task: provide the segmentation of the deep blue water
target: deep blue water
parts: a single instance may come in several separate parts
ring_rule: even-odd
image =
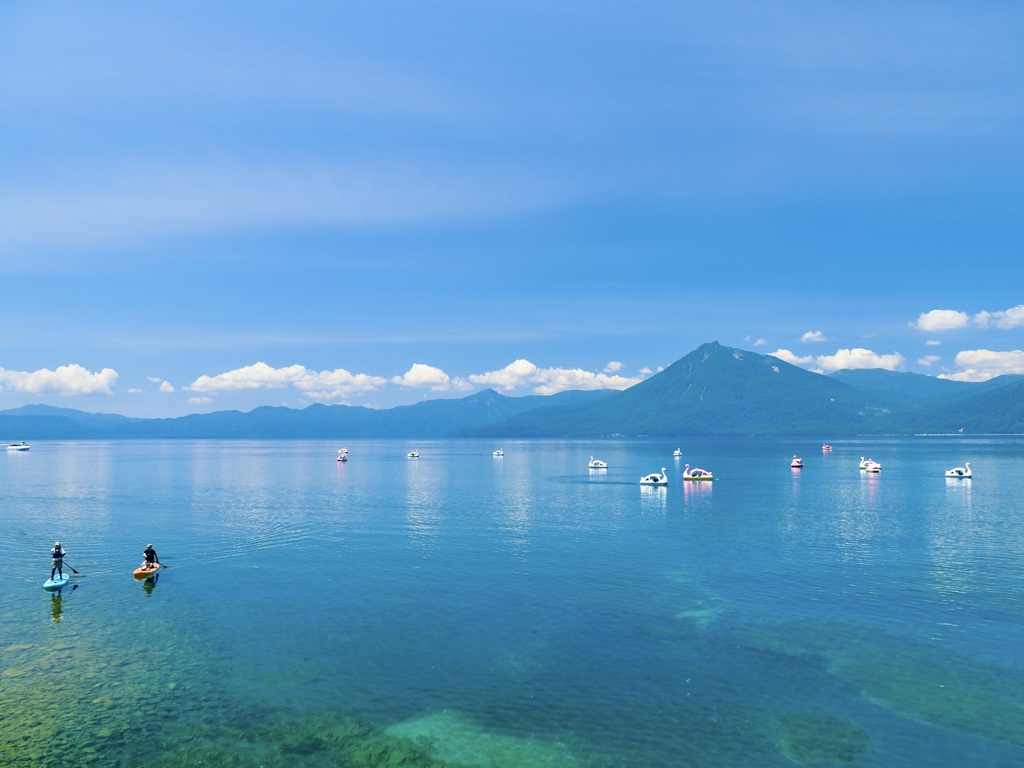
[[[30,453],[0,455],[0,765],[137,765],[140,755],[161,766],[466,765],[493,766],[1024,766],[1024,514],[1024,439],[938,437],[835,442],[832,454],[799,440],[504,441],[501,445],[475,441],[353,441],[347,464],[334,461],[339,444],[320,441],[36,443]],[[60,538],[79,576],[58,596],[43,592],[49,549]],[[135,582],[130,573],[151,541],[166,566],[155,582]],[[685,461],[715,472],[710,485],[681,482]],[[640,487],[638,478],[665,466],[671,481],[667,488]],[[973,480],[946,480],[943,472],[968,460]],[[878,476],[858,471],[861,455],[883,463]],[[609,462],[608,470],[587,470],[592,455]],[[804,470],[789,468],[792,454],[804,456]]]

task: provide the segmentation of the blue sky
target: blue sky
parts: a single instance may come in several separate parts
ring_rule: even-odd
[[[779,357],[825,374],[842,367],[879,367],[973,380],[1024,369],[1024,6],[1001,2],[630,2],[438,2],[173,3],[7,4],[0,6],[0,261],[0,410],[34,402],[142,417],[320,402],[386,407],[494,388],[511,395],[629,386],[710,340]]]

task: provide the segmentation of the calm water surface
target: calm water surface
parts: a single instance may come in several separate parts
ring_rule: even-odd
[[[340,444],[318,441],[37,443],[29,453],[0,455],[0,766],[137,766],[141,756],[160,766],[773,766],[1024,766],[1024,576],[1024,440],[945,437],[835,442],[831,455],[805,440],[505,441],[500,459],[481,441],[355,441],[347,464],[334,461]],[[59,538],[79,576],[57,596],[39,588],[49,573],[48,549]],[[155,581],[136,583],[130,573],[151,541],[166,566]],[[714,471],[713,484],[683,484],[684,462]],[[665,466],[668,488],[639,487],[639,477]],[[974,480],[945,480],[943,472],[970,460]],[[858,471],[861,455],[883,463],[879,476]],[[591,454],[610,463],[608,470],[587,470]],[[794,452],[806,460],[801,472],[788,467]]]

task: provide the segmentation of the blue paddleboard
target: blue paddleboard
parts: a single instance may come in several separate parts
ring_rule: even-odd
[[[65,574],[61,577],[59,574],[54,578],[46,580],[42,585],[45,590],[52,590],[59,589],[66,585],[70,582],[71,576],[70,574]]]

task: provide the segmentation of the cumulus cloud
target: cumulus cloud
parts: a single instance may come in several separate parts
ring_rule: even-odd
[[[446,391],[451,390],[466,391],[472,388],[471,384],[460,378],[452,379],[441,369],[421,363],[415,363],[404,375],[392,377],[391,382],[398,385],[413,388],[429,387],[433,391]]]
[[[880,368],[893,371],[905,368],[905,359],[898,353],[886,355],[877,353],[863,348],[855,348],[853,349],[840,349],[832,356],[817,356],[814,361],[824,370],[828,372],[847,369],[869,369]]]
[[[387,382],[385,378],[363,374],[353,374],[343,369],[331,371],[314,371],[298,365],[275,369],[261,361],[252,365],[212,376],[201,376],[184,389],[195,392],[206,393],[260,389],[294,388],[310,400],[323,401],[337,399],[356,393],[372,391],[383,387]]]
[[[972,319],[975,324],[981,327],[987,327],[992,326],[1005,329],[1014,328],[1024,326],[1024,305],[1019,305],[1015,307],[1004,311],[989,312],[983,311],[978,313]]]
[[[158,385],[158,392],[167,394],[172,393],[176,390],[169,382],[160,377],[148,376],[147,380]]]
[[[958,381],[980,382],[1005,374],[1024,374],[1024,351],[1018,350],[1004,352],[985,350],[966,350],[957,354],[955,361],[962,371],[952,374],[944,374],[939,377]]]
[[[966,312],[951,310],[936,310],[921,313],[916,323],[910,323],[911,327],[928,332],[936,332],[957,329],[966,327],[970,321]]]
[[[519,359],[500,370],[481,374],[469,375],[468,380],[475,384],[495,387],[502,390],[509,391],[522,387],[532,387],[534,392],[538,394],[547,395],[569,390],[620,390],[625,389],[641,381],[642,377],[628,377],[591,372],[580,369],[550,368],[542,369],[525,359]]]
[[[802,367],[811,367],[815,372],[826,373],[847,369],[869,369],[880,368],[888,370],[899,370],[905,367],[905,360],[902,355],[895,353],[888,355],[881,355],[869,350],[861,348],[839,349],[834,355],[804,356],[799,356],[786,349],[778,350],[771,355],[787,362]]]
[[[623,368],[623,363],[618,361],[611,361],[604,367],[604,373],[616,373]]]
[[[1024,327],[1024,303],[1006,310],[994,311],[982,311],[970,316],[965,312],[953,310],[933,310],[921,314],[916,323],[911,323],[910,326],[925,331],[944,331],[958,329],[966,327],[970,324],[983,328],[991,327],[1005,329]]]
[[[803,343],[818,343],[827,341],[827,337],[820,331],[808,331],[803,334],[800,340]]]
[[[523,386],[527,386],[536,380],[539,370],[536,365],[524,359],[518,359],[501,370],[480,374],[474,374],[467,377],[470,381],[476,384],[495,387],[506,390],[510,390]]]
[[[10,371],[0,368],[0,389],[33,394],[54,393],[64,396],[91,394],[111,394],[118,375],[113,369],[105,368],[94,374],[76,363],[64,366],[59,366],[56,370],[42,369],[32,372]]]
[[[796,355],[789,350],[780,348],[769,355],[780,359],[791,364],[799,366],[806,366],[814,362],[814,356],[800,356]]]

